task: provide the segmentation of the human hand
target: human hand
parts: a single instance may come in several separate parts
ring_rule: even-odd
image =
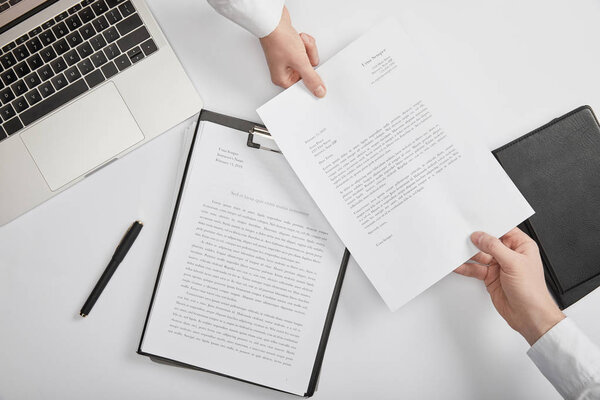
[[[482,232],[476,232],[471,235],[471,240],[481,252],[471,259],[478,263],[465,263],[458,267],[455,272],[467,276],[476,278],[484,282],[491,297],[492,302],[497,311],[507,322],[511,327],[517,331],[532,345],[544,334],[565,317],[552,298],[545,284],[543,268],[537,244],[519,229],[515,228],[499,239]]]
[[[270,72],[273,83],[284,88],[288,88],[302,78],[306,86],[316,97],[324,97],[326,93],[325,85],[313,67],[320,63],[315,39],[311,36],[305,33],[298,34],[292,25],[288,9],[284,7],[281,19],[276,29],[268,35],[260,39]]]

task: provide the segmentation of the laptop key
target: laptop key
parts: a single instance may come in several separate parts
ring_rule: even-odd
[[[122,71],[128,67],[132,65],[132,64],[127,55],[128,54],[122,54],[121,56],[117,57],[114,61],[120,72],[121,71]]]
[[[43,47],[41,42],[39,38],[35,37],[26,42],[26,45],[30,53],[33,54],[40,50]]]
[[[31,70],[35,70],[39,68],[43,65],[43,62],[39,54],[35,54],[28,59],[27,58],[27,62]]]
[[[45,65],[39,69],[38,72],[39,75],[43,82],[51,78],[54,74],[50,65]]]
[[[46,30],[39,35],[39,37],[44,45],[46,45],[46,46],[52,43],[56,40],[56,38],[52,32],[51,30]]]
[[[59,57],[51,62],[50,64],[55,73],[57,74],[67,68],[67,65],[65,61],[62,57]]]
[[[71,15],[82,9],[82,8],[81,4],[76,4],[76,5],[72,7],[67,10],[69,13]]]
[[[113,43],[114,44],[111,44],[104,49],[105,54],[107,57],[107,58],[111,60],[118,56],[120,53],[120,51],[117,45]]]
[[[56,53],[52,47],[45,47],[40,53],[41,56],[44,61],[44,62],[48,63],[49,62],[57,57]]]
[[[64,11],[55,17],[55,21],[58,22],[62,21],[63,20],[69,16],[68,11]]]
[[[60,74],[51,79],[51,81],[57,91],[59,91],[68,85],[68,82],[66,78],[63,74]]]
[[[26,126],[29,125],[38,119],[53,111],[84,93],[88,90],[85,80],[81,79],[68,86],[64,89],[50,96],[42,101],[31,107],[20,115],[23,122]]]
[[[5,69],[7,69],[14,65],[16,62],[16,60],[12,53],[6,53],[5,55],[4,53],[0,59],[0,62]]]
[[[108,7],[104,1],[105,0],[98,0],[91,5],[91,6],[94,11],[98,16],[102,14],[108,10]]]
[[[2,47],[2,51],[6,53],[7,52],[8,52],[16,47],[16,44],[13,42],[11,42]]]
[[[25,34],[17,39],[16,38],[16,43],[19,44],[25,43],[29,38],[29,35],[27,34]]]
[[[104,37],[108,44],[118,39],[120,36],[115,27],[110,27],[110,28],[104,31],[103,34]]]
[[[79,32],[75,31],[66,36],[65,38],[69,45],[73,48],[82,43],[83,41],[82,37]]]
[[[19,113],[27,109],[29,106],[26,101],[24,97],[25,96],[22,96],[16,99],[11,103],[16,112]]]
[[[42,27],[40,26],[33,29],[29,32],[29,36],[32,38],[38,35],[42,31]]]
[[[34,89],[28,92],[25,96],[26,99],[30,105],[34,105],[35,104],[42,100],[42,98],[38,90],[34,88]]]
[[[0,73],[0,77],[5,85],[8,86],[17,81],[17,77],[13,70],[8,70],[1,74]]]
[[[3,127],[6,132],[9,136],[12,135],[17,132],[23,128],[23,125],[17,116],[14,118],[4,123]]]
[[[78,15],[84,24],[85,23],[92,21],[95,17],[95,16],[91,8],[92,7],[87,7],[78,13]]]
[[[123,37],[117,41],[118,46],[123,53],[135,46],[143,42],[151,36],[145,26],[143,26]]]
[[[42,58],[39,54],[35,54],[33,55],[27,59],[27,64],[32,71],[34,71],[44,65],[44,61],[43,63]]]
[[[0,98],[2,102],[2,104],[6,104],[11,101],[15,98],[15,96],[10,87],[8,87],[0,91]],[[3,117],[5,120],[7,119]]]
[[[88,23],[82,27],[79,31],[84,40],[88,40],[89,39],[96,34],[96,32],[91,23]]]
[[[47,29],[54,25],[55,23],[54,19],[49,19],[51,20],[46,21],[42,26],[43,29]]]
[[[92,63],[89,58],[84,59],[84,60],[77,64],[77,66],[79,69],[82,75],[85,75],[91,72],[94,68],[93,64]]]
[[[125,35],[134,30],[143,24],[139,14],[136,13],[131,15],[117,24],[116,26],[118,30],[121,35]]]
[[[113,62],[109,62],[108,64],[104,65],[101,69],[105,77],[108,79],[117,74],[118,73],[118,69],[117,68]]]
[[[127,54],[130,59],[134,64],[139,61],[145,57],[140,47],[136,45],[136,47],[128,51]]]
[[[45,98],[55,93],[55,90],[51,83],[52,82],[46,82],[41,85],[40,85],[39,89],[43,97]]]
[[[66,19],[65,22],[67,26],[70,30],[74,30],[77,29],[82,26],[82,22],[80,18],[76,15],[72,15]]]
[[[129,0],[119,6],[118,8],[121,13],[124,16],[122,17],[126,17],[130,15],[136,11],[131,2]]]
[[[150,39],[141,44],[141,48],[146,56],[147,56],[157,51],[157,47],[153,39]]]
[[[117,10],[116,8],[109,11],[105,14],[105,16],[109,22],[109,23],[114,24],[121,20],[122,20],[123,17],[121,15],[118,9]]]
[[[58,24],[51,28],[56,38],[60,38],[64,36],[69,33],[69,31],[65,23],[63,22],[59,22]]]
[[[104,47],[107,44],[105,40],[102,35],[103,34],[98,34],[90,40],[90,42],[95,52],[96,51],[97,51]]]
[[[18,96],[25,94],[28,89],[26,84],[24,80],[20,80],[16,82],[11,86],[13,93],[15,93],[17,97]]]
[[[25,61],[23,61],[15,66],[14,68],[16,73],[19,78],[23,77],[32,71],[30,69],[29,67]]]
[[[63,38],[53,44],[53,47],[58,55],[60,55],[64,53],[69,50],[69,46],[66,40],[66,39]]]
[[[16,113],[13,108],[10,104],[8,104],[1,108],[0,109],[0,114],[2,115],[2,119],[5,121],[7,121],[16,115]]]
[[[105,80],[104,76],[101,71],[100,69],[94,71],[85,77],[85,79],[90,88],[96,86]]]
[[[2,141],[2,140],[7,138],[8,136],[2,127],[0,125],[0,141]]]
[[[75,81],[81,77],[81,74],[78,69],[77,66],[73,66],[65,71],[65,74],[69,82],[71,83]]]
[[[26,82],[29,89],[31,89],[37,86],[41,83],[41,80],[36,72],[32,72],[32,73],[28,75],[25,79],[25,83]]]
[[[107,4],[110,7],[108,8],[112,8],[123,2],[125,0],[106,0]]]
[[[107,58],[106,57],[102,51],[101,51],[94,53],[90,58],[97,69],[98,68],[103,65],[107,62]]]
[[[71,66],[75,64],[81,60],[81,59],[76,50],[77,49],[73,49],[64,55],[64,57],[68,65]]]
[[[14,55],[18,62],[26,58],[30,55],[25,45],[21,45],[14,49],[13,52]]]
[[[93,50],[91,46],[88,42],[86,42],[77,47],[77,50],[81,58],[85,58],[92,54],[93,52]]]
[[[92,24],[98,33],[102,31],[110,26],[108,22],[104,16],[99,16],[99,17],[92,21]]]

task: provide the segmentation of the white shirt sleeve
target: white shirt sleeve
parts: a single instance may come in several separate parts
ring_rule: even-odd
[[[278,26],[282,13],[284,4],[284,0],[208,0],[208,2],[217,12],[241,26],[259,38],[269,35]]]
[[[565,318],[546,333],[529,349],[528,355],[542,373],[566,400],[585,400],[600,399],[600,349],[585,336],[570,318]]]

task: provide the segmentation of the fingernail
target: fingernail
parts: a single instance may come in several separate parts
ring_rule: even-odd
[[[483,236],[483,232],[481,232],[477,231],[479,232],[475,232],[471,235],[471,239],[472,241],[475,245],[479,244],[480,241],[482,236]]]
[[[310,42],[310,40],[309,36],[303,33],[301,33],[300,36],[303,41],[307,44],[311,43]]]
[[[314,92],[315,95],[320,98],[324,97],[326,93],[326,90],[324,86],[322,85],[321,85],[317,87]]]

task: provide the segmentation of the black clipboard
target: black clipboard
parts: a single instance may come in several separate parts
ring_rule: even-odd
[[[154,361],[210,373],[278,391],[284,391],[199,367],[145,352],[141,348],[163,268],[170,242],[173,232],[187,177],[188,170],[197,138],[199,126],[202,121],[208,121],[247,133],[247,146],[258,150],[279,151],[260,144],[255,141],[256,136],[270,137],[268,131],[263,125],[202,109],[198,118],[188,154],[173,214],[153,291],[137,351],[138,354],[150,357]],[[336,282],[329,306],[325,322],[308,386],[304,397],[311,397],[316,389],[327,343],[333,322],[350,254],[347,248],[345,250],[341,262]]]

